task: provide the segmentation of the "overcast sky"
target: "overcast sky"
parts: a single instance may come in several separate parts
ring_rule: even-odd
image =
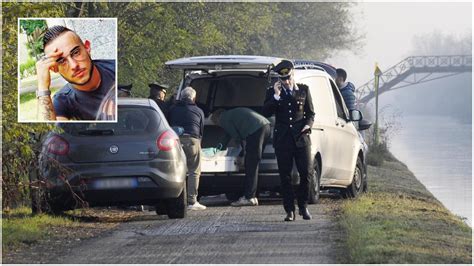
[[[436,31],[446,34],[452,34],[462,36],[472,32],[472,3],[429,3],[425,2],[411,3],[358,3],[353,10],[354,22],[359,31],[365,34],[364,47],[356,54],[348,52],[342,52],[329,59],[327,63],[347,69],[348,75],[348,80],[354,83],[357,88],[370,80],[373,76],[375,62],[378,62],[382,71],[389,68],[412,54],[414,36],[428,34]]]

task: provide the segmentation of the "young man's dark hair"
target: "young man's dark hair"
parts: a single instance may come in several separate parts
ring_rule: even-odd
[[[68,28],[63,26],[57,25],[50,28],[48,28],[43,37],[43,47],[44,47],[49,43],[65,32],[72,31]]]

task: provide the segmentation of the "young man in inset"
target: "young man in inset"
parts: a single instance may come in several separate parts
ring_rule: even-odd
[[[87,39],[84,43],[79,36],[73,31],[63,26],[53,26],[47,30],[43,39],[44,55],[36,64],[38,83],[37,95],[39,112],[39,119],[47,121],[62,120],[96,120],[100,106],[104,98],[111,90],[115,90],[115,60],[92,60],[90,55],[91,51],[91,44]],[[50,71],[60,74],[68,83],[56,93],[53,100],[51,100],[51,75]]]

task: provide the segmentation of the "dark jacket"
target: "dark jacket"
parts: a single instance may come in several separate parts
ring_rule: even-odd
[[[151,99],[157,103],[157,104],[162,112],[163,112],[166,117],[168,116],[169,103],[165,101],[151,97],[148,98]]]
[[[203,134],[204,124],[204,114],[202,110],[198,107],[197,107],[195,103],[190,100],[183,100],[177,101],[174,105],[169,108],[168,115],[168,121],[171,126],[178,126],[184,128],[184,134],[188,134],[196,138],[201,139]]]
[[[273,86],[267,89],[266,97],[263,109],[263,113],[267,118],[275,114],[275,124],[273,138],[273,145],[275,149],[279,149],[292,148],[295,142],[296,147],[303,147],[311,145],[311,142],[309,134],[302,134],[301,131],[306,124],[311,128],[313,124],[315,115],[311,96],[308,86],[301,84],[297,84],[298,88],[295,92],[294,96],[286,95],[283,90],[278,101],[274,97],[274,91]],[[290,139],[288,138],[293,138],[294,142]]]
[[[349,82],[348,81],[344,87],[340,89],[341,94],[343,98],[348,110],[354,110],[355,108],[356,98],[354,93],[355,91],[355,86],[351,83]]]

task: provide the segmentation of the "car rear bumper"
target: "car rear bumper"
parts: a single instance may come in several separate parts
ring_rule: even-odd
[[[158,185],[151,187],[124,188],[114,189],[96,189],[90,186],[84,184],[79,186],[73,186],[72,189],[75,194],[88,203],[89,206],[101,206],[124,205],[156,205],[158,201],[164,199],[177,198],[182,193],[185,183],[186,182],[175,182],[163,181]],[[71,190],[65,185],[61,186],[56,186],[50,189],[50,193],[55,197],[64,199],[65,201],[73,199]]]
[[[167,169],[158,168],[153,162],[149,164],[142,162],[112,163],[76,164],[64,164],[60,166],[49,161],[49,167],[44,167],[43,176],[47,176],[49,190],[55,194],[60,199],[68,200],[72,198],[71,189],[82,198],[91,206],[134,205],[152,205],[157,203],[160,199],[177,198],[183,190],[186,178],[185,168],[171,167]],[[64,176],[69,185],[66,185],[60,176]]]

